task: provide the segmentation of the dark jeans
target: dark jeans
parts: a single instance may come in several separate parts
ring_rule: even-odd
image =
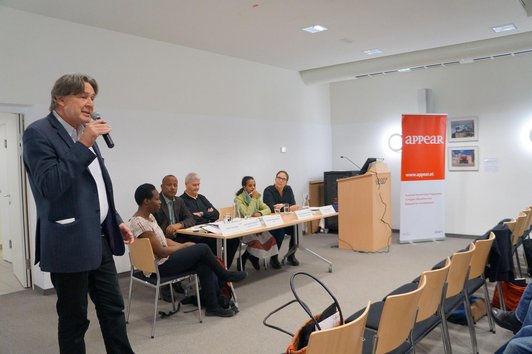
[[[290,239],[289,244],[290,248],[295,245],[295,228],[294,226],[290,226],[288,227],[271,230],[269,231],[275,239],[279,250],[280,250],[284,239],[285,235],[286,234],[290,235]]]
[[[121,291],[119,287],[115,264],[106,237],[102,237],[102,262],[99,268],[91,271],[72,273],[51,273],[51,279],[58,296],[56,307],[59,318],[58,334],[60,353],[69,353],[82,354],[86,352],[85,347],[84,336],[90,322],[87,318],[88,293],[95,306],[107,353],[133,353],[127,335],[124,313],[124,304]]]
[[[176,234],[173,239],[175,241],[181,243],[191,242],[196,243],[203,243],[208,245],[214,255],[218,254],[217,253],[217,239],[213,238],[197,236],[178,234]],[[228,270],[231,267],[234,257],[239,247],[240,242],[239,239],[227,239],[227,255],[226,266]]]
[[[220,279],[225,279],[227,272],[220,264],[217,260],[207,244],[200,243],[179,250],[170,255],[169,259],[159,266],[159,272],[162,277],[176,275],[188,272],[196,272],[200,280],[202,288],[202,292],[205,299],[205,307],[210,310],[218,306],[218,301],[216,291],[218,285],[215,277],[213,277],[213,273]]]

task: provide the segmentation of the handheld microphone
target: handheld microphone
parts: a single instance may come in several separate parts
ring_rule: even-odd
[[[346,156],[340,155],[340,158],[345,159],[347,160],[360,170],[363,169],[355,163],[349,158]]]
[[[108,147],[109,148],[113,148],[115,145],[109,133],[107,133],[102,135]],[[94,112],[91,117],[93,120],[97,120],[101,119],[101,116],[99,112]]]

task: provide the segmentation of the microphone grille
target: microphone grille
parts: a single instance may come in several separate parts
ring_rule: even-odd
[[[90,117],[94,120],[102,119],[101,118],[101,116],[99,112],[93,112],[92,116]]]

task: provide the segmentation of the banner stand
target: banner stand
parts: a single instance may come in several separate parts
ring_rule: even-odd
[[[445,190],[445,170],[446,114],[402,114],[402,131],[403,141],[401,167],[400,220],[400,243],[407,243],[429,241],[439,241],[445,239],[445,202],[444,198]]]

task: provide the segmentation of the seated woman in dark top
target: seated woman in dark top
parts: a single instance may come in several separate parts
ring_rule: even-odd
[[[224,309],[218,303],[216,292],[216,282],[213,273],[222,281],[231,282],[240,282],[248,275],[244,272],[231,272],[224,269],[216,259],[207,244],[180,243],[167,239],[152,214],[160,209],[161,203],[158,192],[152,184],[142,184],[135,192],[135,199],[139,208],[128,223],[134,236],[149,239],[158,263],[160,275],[164,277],[191,271],[195,271],[200,279],[206,309],[205,316],[231,317],[236,313],[231,309]]]
[[[276,209],[282,210],[284,204],[289,204],[290,211],[294,211],[300,208],[296,205],[295,198],[291,187],[287,184],[289,177],[287,172],[281,169],[276,175],[274,184],[267,187],[264,191],[263,199],[272,212]],[[290,236],[289,246],[291,250],[295,243],[295,226],[292,226],[279,229],[269,230],[276,240],[279,251],[280,249],[286,233]],[[277,269],[282,268],[277,255],[270,257],[270,263],[273,268]],[[287,258],[288,263],[295,266],[299,265],[299,261],[295,258],[295,246],[294,249],[294,253]]]
[[[219,212],[209,201],[204,195],[199,194],[200,184],[200,176],[196,173],[189,173],[185,178],[185,192],[180,197],[184,202],[187,208],[192,214],[195,221],[196,225],[204,224],[213,222],[219,220]],[[227,239],[227,254],[226,265],[228,269],[232,266],[232,262],[240,243],[238,239]],[[200,240],[192,240],[197,243],[196,241],[208,244],[214,254],[217,252],[217,240],[213,238],[203,237],[196,237]]]

